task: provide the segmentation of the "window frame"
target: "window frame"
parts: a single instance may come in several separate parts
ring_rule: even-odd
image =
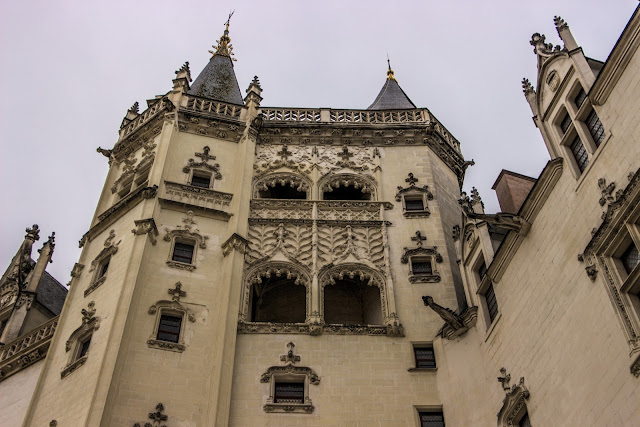
[[[418,371],[433,372],[437,371],[437,362],[436,353],[432,342],[411,342],[412,354],[412,367],[407,370],[410,372]],[[433,366],[429,367],[422,367],[418,366],[418,359],[416,351],[423,349],[430,349],[433,355]]]
[[[213,189],[214,185],[214,181],[215,181],[213,172],[203,169],[194,168],[190,170],[187,180],[188,185],[199,188],[208,189]],[[203,178],[208,178],[209,180],[207,186],[201,185],[197,185],[193,183],[194,177]]]
[[[199,243],[196,239],[186,236],[180,235],[176,235],[170,238],[171,242],[170,250],[166,264],[171,267],[185,269],[191,271],[196,269],[196,259],[197,261]],[[191,262],[187,263],[186,262],[174,259],[176,248],[176,244],[189,245],[193,247]]]
[[[185,340],[186,321],[195,322],[195,317],[192,312],[181,304],[175,301],[159,301],[149,309],[149,314],[155,314],[154,325],[150,336],[147,341],[148,347],[170,351],[179,352],[185,351],[187,347]],[[169,341],[158,338],[161,320],[163,316],[169,316],[181,319],[180,328],[177,342]]]
[[[446,426],[446,421],[444,415],[443,407],[436,405],[421,405],[417,406],[414,406],[415,410],[415,418],[416,426],[422,427],[422,415],[431,414],[440,414],[442,417],[442,426]]]

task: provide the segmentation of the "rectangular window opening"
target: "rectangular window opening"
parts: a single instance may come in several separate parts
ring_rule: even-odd
[[[574,99],[574,102],[577,108],[579,109],[582,105],[586,99],[587,95],[585,91],[581,88]]]
[[[586,168],[588,164],[589,159],[587,153],[583,144],[579,137],[580,136],[576,136],[570,147],[580,171],[583,172]]]
[[[106,275],[107,272],[109,267],[110,261],[110,257],[109,257],[101,263],[99,269],[97,279],[99,279]]]
[[[424,211],[424,203],[422,198],[408,198],[410,199],[405,199],[405,207],[406,211]]]
[[[194,172],[191,181],[191,185],[203,188],[210,188],[211,180],[211,175],[203,172]]]
[[[490,323],[493,323],[498,314],[498,306],[497,301],[492,283],[490,283],[486,291],[485,296],[488,312],[489,313]]]
[[[90,345],[91,341],[91,337],[90,335],[87,339],[81,342],[80,350],[78,356],[78,358],[84,357],[88,352]]]
[[[531,423],[527,412],[525,412],[518,424],[519,427],[531,427]]]
[[[159,324],[158,328],[157,339],[159,340],[177,343],[179,342],[180,331],[181,329],[182,318],[180,317],[168,315],[161,315]]]
[[[275,382],[274,403],[285,403],[304,404],[304,382]]]
[[[432,369],[436,368],[436,363],[435,354],[432,346],[414,346],[415,366],[417,368],[427,368]]]
[[[569,114],[565,113],[565,115],[562,121],[561,122],[560,127],[564,134],[565,133],[566,133],[568,129],[572,122],[571,118],[570,118]]]
[[[184,263],[191,264],[193,259],[194,245],[186,243],[176,242],[174,246],[174,252],[173,250],[172,260]]]
[[[411,265],[413,275],[422,274],[433,274],[432,263],[431,265],[431,260],[425,259],[417,259],[411,258]]]
[[[600,120],[595,111],[596,110],[591,110],[591,111],[586,120],[586,124],[589,131],[593,139],[596,146],[600,145],[604,139],[604,129],[602,124]]]
[[[620,259],[622,263],[627,274],[629,274],[637,267],[640,262],[640,253],[638,249],[633,242],[629,246],[621,256]]]
[[[420,427],[445,427],[443,412],[428,411],[430,412],[423,411],[419,411]]]

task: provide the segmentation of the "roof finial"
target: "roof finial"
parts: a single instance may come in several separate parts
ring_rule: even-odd
[[[230,20],[235,11],[231,11],[225,24],[225,30],[223,34],[217,42],[217,46],[212,46],[216,51],[208,51],[214,56],[219,55],[229,57],[233,61],[237,60],[231,56],[233,55],[232,49],[231,40],[229,36],[229,28]]]
[[[387,56],[388,68],[387,75],[387,79],[393,80],[395,81],[394,71],[392,69],[390,65],[390,61],[388,53]]]

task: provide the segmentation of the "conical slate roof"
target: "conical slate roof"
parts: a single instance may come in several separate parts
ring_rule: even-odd
[[[235,74],[233,65],[230,57],[218,54],[214,54],[208,63],[198,76],[188,92],[189,94],[208,98],[215,100],[229,103],[243,105],[243,98]]]
[[[213,55],[209,62],[198,76],[188,92],[189,94],[208,98],[219,101],[241,105],[243,105],[243,99],[235,74],[233,65],[231,40],[229,36],[229,23],[232,13],[227,21],[225,25],[225,31],[214,47],[216,52],[210,51]]]
[[[417,108],[400,87],[394,76],[394,73],[389,64],[389,69],[387,73],[387,80],[373,103],[368,108],[368,110],[380,110],[403,109],[413,109]]]

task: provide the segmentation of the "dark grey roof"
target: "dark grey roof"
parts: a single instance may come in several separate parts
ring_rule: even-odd
[[[413,109],[417,108],[400,87],[396,80],[392,78],[388,78],[374,102],[368,108],[368,110],[380,110],[403,109]]]
[[[45,271],[38,284],[36,296],[37,301],[49,310],[55,315],[59,315],[62,309],[68,290],[54,278],[49,273]]]
[[[229,103],[243,105],[243,99],[235,74],[231,58],[227,56],[215,54],[196,79],[188,92],[189,94]]]

